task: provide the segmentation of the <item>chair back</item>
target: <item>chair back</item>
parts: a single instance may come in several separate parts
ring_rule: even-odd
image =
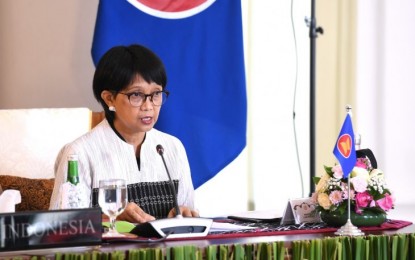
[[[12,109],[0,110],[0,175],[8,175],[28,178],[45,179],[54,178],[54,163],[59,151],[65,144],[70,142],[90,130],[92,123],[92,112],[87,108],[41,108],[37,109]]]

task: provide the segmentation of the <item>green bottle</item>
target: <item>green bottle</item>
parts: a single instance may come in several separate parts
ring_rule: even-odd
[[[78,166],[78,157],[76,154],[72,154],[68,156],[68,166],[67,177],[67,181],[75,185],[76,185],[79,183]]]

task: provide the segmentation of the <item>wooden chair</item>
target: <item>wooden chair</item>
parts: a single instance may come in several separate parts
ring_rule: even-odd
[[[102,112],[91,112],[91,120],[90,129],[94,128],[97,124],[98,124],[105,118],[105,114],[104,111],[100,111]]]

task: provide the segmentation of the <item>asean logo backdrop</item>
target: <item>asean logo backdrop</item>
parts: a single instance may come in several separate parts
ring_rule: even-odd
[[[173,19],[177,19],[189,17],[203,11],[211,5],[215,0],[204,1],[202,0],[196,0],[192,1],[186,0],[170,1],[154,0],[126,0],[131,4],[142,11],[150,15],[162,18]]]
[[[92,50],[92,55],[95,63],[110,48],[116,45],[140,44],[148,47],[158,54],[165,64],[168,77],[167,89],[172,93],[163,108],[155,128],[178,137],[186,148],[195,189],[214,176],[236,158],[246,145],[246,93],[243,48],[241,5],[240,1],[218,0],[175,1],[127,0],[122,1],[100,0]]]

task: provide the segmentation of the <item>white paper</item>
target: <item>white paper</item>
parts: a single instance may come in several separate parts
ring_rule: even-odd
[[[21,203],[21,196],[20,191],[16,190],[6,190],[2,192],[0,196],[0,213],[14,213],[15,211],[15,205]]]
[[[229,214],[232,216],[235,216],[244,218],[263,219],[272,219],[281,218],[282,216],[282,214],[277,210],[259,210],[257,211],[246,211],[233,214]]]
[[[215,232],[234,231],[250,229],[256,229],[256,227],[252,227],[237,225],[229,223],[217,222],[214,221],[211,226],[210,231],[211,232]]]

